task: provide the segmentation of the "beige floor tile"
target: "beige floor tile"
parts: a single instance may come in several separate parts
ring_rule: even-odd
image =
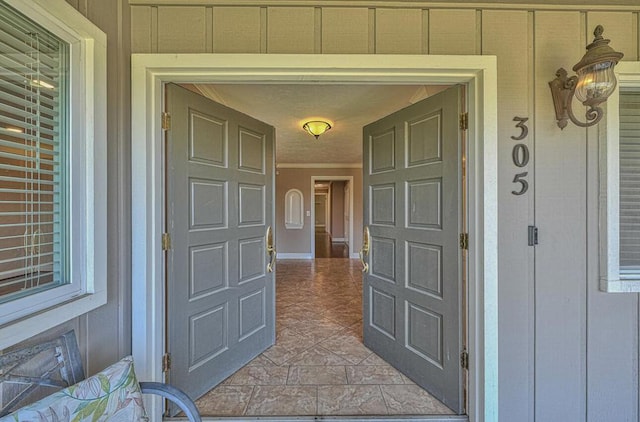
[[[324,315],[329,319],[345,327],[349,327],[357,323],[362,319],[361,315],[355,315],[351,313],[328,313]]]
[[[223,385],[285,385],[288,374],[288,367],[270,366],[245,366],[229,378]]]
[[[371,385],[394,384],[404,384],[404,380],[399,372],[389,365],[383,366],[372,366],[363,365],[359,366],[347,366],[347,377],[350,384],[367,384]]]
[[[285,328],[276,332],[276,344],[279,346],[289,348],[296,348],[305,337],[292,328]]]
[[[276,344],[198,401],[198,405],[203,415],[240,417],[244,414],[261,416],[322,415],[373,415],[406,414],[452,413],[449,409],[365,347],[362,342],[362,278],[360,264],[354,260],[285,261],[279,264],[276,285],[276,329],[277,335]]]
[[[388,366],[389,364],[380,357],[374,353],[370,353],[372,354],[359,364],[362,365],[371,365]]]
[[[246,365],[247,366],[275,366],[275,364],[266,357],[263,355],[259,355],[259,356],[255,358]]]
[[[292,365],[302,366],[335,365],[349,365],[350,362],[335,354],[321,347],[316,347],[303,352],[298,356],[292,359],[288,362]]]
[[[416,385],[380,385],[386,403],[391,414],[412,414],[416,415],[435,414],[453,414],[452,410],[433,397],[433,396]]]
[[[287,385],[347,385],[347,378],[344,366],[289,366],[289,373],[287,381]]]
[[[289,360],[297,356],[304,351],[315,345],[317,343],[314,339],[298,334],[292,329],[285,329],[277,340],[275,345],[265,351],[263,355],[277,365],[283,365]]]
[[[251,398],[255,386],[227,386],[223,385],[212,390],[196,401],[196,405],[202,415],[227,416],[242,415],[247,407]]]
[[[296,357],[305,350],[304,349],[298,350],[293,350],[280,346],[276,344],[263,353],[266,357],[277,365],[280,366],[287,364],[290,360]]]
[[[275,416],[296,415],[315,415],[317,410],[317,387],[313,386],[257,386],[246,410],[245,415]]]
[[[346,335],[336,335],[319,344],[320,345],[352,363],[356,365],[360,363],[369,356],[372,352],[368,349],[360,342],[352,336]]]
[[[318,415],[387,415],[387,409],[379,387],[377,386],[361,386],[318,386]]]
[[[314,322],[303,320],[289,326],[291,329],[310,339],[315,343],[321,342],[337,334],[342,333],[345,329],[345,327],[327,320],[316,321]]]

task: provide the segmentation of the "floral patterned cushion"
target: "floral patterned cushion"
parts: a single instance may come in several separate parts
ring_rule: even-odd
[[[0,421],[75,422],[85,421],[89,422],[106,421],[148,421],[143,407],[141,391],[134,372],[132,357],[129,356],[89,378],[65,389],[48,396],[1,419]]]

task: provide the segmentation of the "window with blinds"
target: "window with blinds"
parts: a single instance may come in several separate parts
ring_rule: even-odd
[[[0,2],[0,135],[0,304],[9,301],[68,283],[68,187],[67,96],[69,48],[64,41]]]
[[[619,155],[620,163],[620,186],[619,195],[620,207],[619,211],[620,273],[621,277],[640,278],[640,272],[640,92],[622,91],[620,95],[620,105],[619,109],[620,117]]]

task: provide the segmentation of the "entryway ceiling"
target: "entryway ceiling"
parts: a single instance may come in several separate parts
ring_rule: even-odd
[[[276,163],[342,163],[347,164],[360,163],[362,159],[362,127],[389,114],[443,90],[447,86],[433,85],[322,85],[317,84],[301,85],[277,85],[200,84],[184,86],[214,100],[263,121],[276,128]],[[319,119],[329,121],[334,127],[316,139],[301,128],[305,121]]]

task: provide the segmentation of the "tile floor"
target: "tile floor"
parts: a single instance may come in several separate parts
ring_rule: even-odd
[[[347,259],[317,259],[309,261],[281,261],[277,263],[276,302],[276,344],[196,402],[202,416],[291,416],[328,415],[338,416],[357,415],[407,415],[452,414],[451,410],[386,363],[362,344],[362,280],[359,261]]]

